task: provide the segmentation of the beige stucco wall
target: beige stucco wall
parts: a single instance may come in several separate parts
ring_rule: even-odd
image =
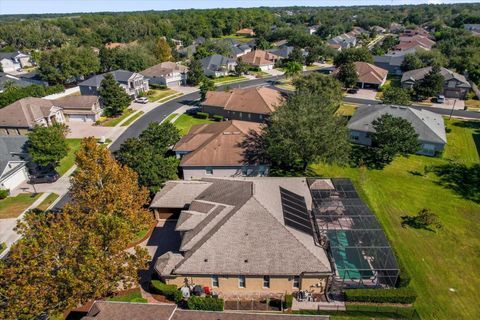
[[[207,286],[219,293],[239,293],[291,293],[300,290],[314,291],[316,293],[323,293],[326,286],[328,276],[304,277],[300,277],[300,284],[299,288],[293,288],[293,277],[270,277],[270,288],[263,288],[263,277],[253,276],[246,276],[246,284],[245,288],[240,288],[238,276],[219,276],[219,286],[215,288],[212,288],[212,277],[190,276],[179,276],[175,278],[165,279],[168,284],[174,284],[180,287],[185,285],[185,278],[188,278],[188,285],[201,285],[202,287]]]

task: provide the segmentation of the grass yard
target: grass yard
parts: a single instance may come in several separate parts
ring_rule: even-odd
[[[247,79],[246,77],[242,76],[222,76],[224,77],[219,77],[212,79],[215,85],[221,85],[226,83],[235,82],[241,81]]]
[[[479,100],[470,99],[465,101],[465,107],[470,111],[480,111],[480,100]]]
[[[249,75],[250,74],[256,77],[257,78],[262,78],[269,77],[272,75],[268,73],[263,71],[249,71]]]
[[[8,197],[4,199],[0,200],[0,219],[15,218],[19,216],[22,212],[32,205],[34,201],[35,201],[40,197],[41,193],[34,195],[30,193],[22,193],[14,197]]]
[[[138,111],[137,113],[132,116],[126,121],[120,126],[128,126],[145,113],[142,111]]]
[[[178,92],[174,90],[170,89],[152,89],[147,92],[147,97],[149,101],[150,102],[154,102],[158,100],[163,99],[171,95],[179,94],[178,93]]]
[[[277,84],[275,84],[276,87],[287,90],[294,91],[295,91],[295,86],[292,85],[292,80],[290,79],[282,79],[277,81]]]
[[[105,122],[101,123],[102,126],[110,127],[114,127],[134,112],[134,111],[135,110],[127,108],[129,109],[125,109],[122,114],[116,117],[107,119]]]
[[[192,126],[198,124],[211,123],[215,122],[214,121],[207,119],[200,119],[190,115],[184,114],[182,114],[174,123],[175,126],[179,129],[182,136],[186,135]]]
[[[129,292],[126,294],[116,296],[108,298],[107,297],[107,301],[127,302],[145,303],[149,302],[146,299],[141,296],[141,293],[139,289],[136,290],[131,292]]]
[[[234,39],[240,42],[245,43],[249,42],[254,39],[246,36],[241,36],[234,34],[231,35],[227,35],[217,38],[212,38],[212,40],[232,39]]]
[[[378,217],[392,245],[402,260],[412,277],[411,284],[419,295],[415,306],[423,319],[475,319],[480,313],[480,305],[477,300],[478,289],[480,285],[479,268],[480,236],[478,232],[480,225],[480,205],[464,198],[454,192],[438,184],[438,177],[433,173],[424,173],[425,166],[447,164],[449,159],[454,159],[468,165],[479,163],[480,141],[480,122],[467,122],[459,120],[445,121],[451,130],[447,135],[448,143],[442,159],[415,155],[408,158],[398,158],[383,170],[369,170],[362,168],[341,167],[319,164],[310,167],[313,175],[328,177],[347,177],[352,179],[361,195]],[[401,216],[415,214],[423,208],[428,208],[438,215],[444,228],[436,232],[401,227]]]
[[[73,166],[75,161],[75,154],[76,152],[80,147],[82,139],[67,139],[67,142],[69,149],[67,156],[61,160],[59,166],[57,166],[56,170],[59,174],[61,176]]]
[[[36,209],[43,211],[47,210],[52,204],[59,196],[59,195],[55,193],[52,193],[47,196],[47,197]]]
[[[178,115],[177,113],[173,113],[171,114],[163,121],[168,122],[169,122],[175,117]]]
[[[352,104],[342,103],[340,107],[337,109],[336,113],[337,115],[349,117],[353,116],[354,113],[358,107],[356,105]]]

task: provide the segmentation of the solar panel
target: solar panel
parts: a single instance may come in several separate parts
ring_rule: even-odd
[[[285,225],[286,225],[300,231],[308,234],[313,236],[313,232],[308,211],[304,197],[300,196],[285,189],[280,186],[280,191],[282,207],[284,218]]]

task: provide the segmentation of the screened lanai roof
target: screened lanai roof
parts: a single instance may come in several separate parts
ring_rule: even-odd
[[[336,268],[336,278],[343,281],[346,286],[394,286],[397,280],[399,269],[393,252],[383,230],[376,217],[366,204],[361,200],[352,183],[349,179],[308,179],[313,205],[313,213],[315,221],[315,226],[320,236],[320,241],[329,251]]]

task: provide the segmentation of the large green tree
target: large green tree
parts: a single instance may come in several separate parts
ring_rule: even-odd
[[[338,67],[347,63],[361,61],[371,63],[373,63],[373,57],[369,50],[365,47],[361,47],[359,48],[350,48],[343,50],[337,55],[335,56],[334,60],[334,64]]]
[[[99,89],[99,93],[102,103],[104,107],[104,113],[108,116],[115,116],[120,114],[129,106],[131,102],[130,98],[126,92],[116,81],[111,73],[107,73],[102,81]]]
[[[201,101],[203,101],[207,98],[206,97],[208,91],[214,91],[215,89],[215,85],[214,81],[206,77],[205,77],[202,81],[199,88],[200,89]]]
[[[68,146],[66,140],[66,135],[69,128],[62,124],[55,124],[49,127],[45,126],[35,126],[32,131],[28,133],[29,141],[28,139],[27,148],[29,156],[33,162],[41,166],[47,167],[48,166],[55,167],[68,153]]]
[[[326,100],[330,101],[336,105],[340,105],[341,100],[342,102],[343,94],[341,84],[338,80],[331,76],[318,73],[311,73],[295,78],[293,82],[297,93],[310,93],[308,94],[319,96]]]
[[[402,62],[401,67],[402,71],[408,71],[418,69],[424,67],[424,64],[420,58],[415,54],[406,54],[403,61]]]
[[[286,78],[290,78],[298,76],[302,71],[302,65],[296,61],[288,61],[284,66],[284,74]]]
[[[424,76],[424,78],[414,84],[414,91],[417,99],[424,99],[428,97],[432,97],[437,95],[443,92],[444,85],[445,81],[444,77],[440,74],[440,68],[437,66],[433,66],[429,72]]]
[[[187,81],[190,85],[194,85],[195,86],[200,84],[204,78],[205,76],[202,66],[199,60],[195,59],[192,59],[188,65],[189,71],[188,69],[187,76]]]
[[[263,137],[267,154],[275,166],[282,168],[291,168],[298,165],[304,172],[309,164],[319,161],[330,163],[343,163],[347,161],[350,147],[348,139],[348,131],[342,118],[336,115],[337,105],[319,96],[308,93],[297,93],[292,96],[272,114],[268,125],[264,129]]]
[[[409,105],[411,104],[409,92],[405,89],[397,87],[387,87],[383,92],[383,103],[386,104],[405,105]]]
[[[355,64],[352,62],[348,62],[346,63],[341,65],[336,76],[339,81],[341,81],[346,88],[350,88],[356,85],[358,81],[358,74],[356,70]]]
[[[154,54],[157,60],[157,61],[161,62],[170,61],[172,58],[172,51],[168,43],[165,38],[161,37],[163,38],[159,38],[155,45],[154,50]]]

